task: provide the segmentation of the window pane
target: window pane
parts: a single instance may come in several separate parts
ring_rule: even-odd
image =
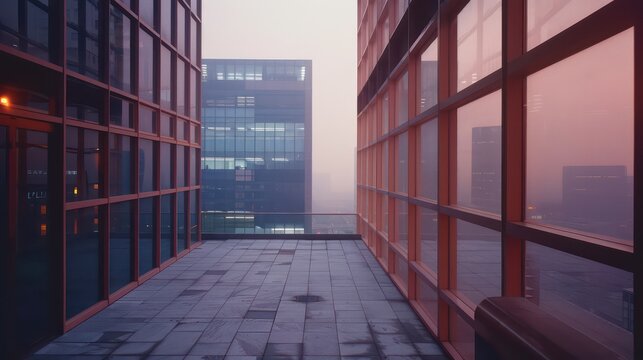
[[[155,190],[156,158],[155,146],[153,141],[144,139],[139,139],[140,150],[139,165],[139,192],[146,192]]]
[[[178,3],[176,7],[177,11],[177,49],[179,53],[185,55],[186,53],[186,12],[185,8]]]
[[[164,46],[161,46],[161,59],[160,57],[161,65],[160,94],[160,100],[161,106],[167,109],[172,109],[173,102],[172,93],[173,88],[172,65],[172,54],[170,50]]]
[[[161,189],[168,189],[173,187],[173,180],[174,158],[172,155],[172,144],[162,142],[160,145],[160,159],[164,159],[159,163],[161,164],[160,179],[160,185]]]
[[[501,92],[497,91],[462,107],[457,110],[457,204],[499,214],[501,209]]]
[[[119,195],[128,194],[133,192],[133,160],[134,142],[131,137],[113,134],[110,134],[109,140],[110,154],[109,162],[110,180],[110,195]]]
[[[198,229],[199,231],[198,222],[198,211],[197,213],[198,205],[198,191],[194,190],[190,192],[190,219],[191,243],[193,244],[199,241],[198,236]]]
[[[408,289],[408,264],[400,255],[396,254],[395,257],[395,275],[401,280],[403,289]]]
[[[149,25],[154,28],[156,28],[155,14],[155,10],[156,0],[138,0],[139,6],[139,15],[142,20]]]
[[[417,207],[417,226],[419,237],[417,256],[418,261],[437,273],[438,269],[437,265],[438,261],[437,246],[438,248],[438,214],[436,211],[426,208]]]
[[[190,25],[191,23],[190,32],[190,58],[194,64],[198,64],[197,48],[197,25],[196,21],[192,18],[190,18]]]
[[[406,132],[396,137],[397,153],[396,183],[396,192],[407,193],[408,191],[408,134]]]
[[[633,358],[633,277],[632,273],[568,254],[526,241],[525,275],[527,298],[539,305],[540,308],[573,326],[593,339],[600,339],[611,348],[619,352],[623,358]]]
[[[172,38],[172,5],[176,2],[170,1],[160,1],[161,19],[161,36],[169,43],[173,43]]]
[[[0,13],[0,42],[13,48],[16,48],[46,60],[50,60],[49,46],[50,16],[50,11],[52,11],[47,3],[35,5],[35,3],[16,0],[10,0],[8,1],[3,1],[2,11]],[[26,7],[26,16],[21,16],[20,13],[23,3]],[[54,7],[53,14],[57,13]]]
[[[438,180],[438,139],[437,119],[434,119],[421,125],[419,135],[419,140],[417,146],[419,146],[419,171],[417,173],[417,192],[420,197],[424,197],[430,199],[437,200]]]
[[[133,74],[132,69],[132,27],[130,18],[126,16],[116,7],[112,5],[110,7],[110,47],[109,51],[110,61],[109,68],[110,74],[110,84],[122,90],[132,92],[132,78]]]
[[[389,127],[389,97],[387,92],[383,97],[382,100],[381,116],[382,126],[382,135],[388,133]]]
[[[157,112],[150,108],[140,105],[139,108],[139,130],[143,132],[151,133],[156,134],[157,132]]]
[[[67,85],[67,116],[79,120],[102,124],[104,119],[104,97],[105,95],[104,90],[84,82],[72,78],[68,78]]]
[[[604,6],[613,0],[550,0],[546,1],[538,0],[527,0],[527,51],[531,49],[553,37]]]
[[[186,99],[186,89],[185,85],[186,81],[185,72],[185,62],[177,58],[177,69],[176,86],[177,112],[180,114],[187,115],[187,110],[185,101]]]
[[[481,302],[484,298],[501,295],[501,236],[499,232],[466,222],[461,220],[457,220],[457,290],[475,305]]]
[[[438,297],[437,290],[430,284],[422,279],[418,275],[417,288],[417,300],[425,311],[429,316],[434,323],[437,324],[438,314]]]
[[[500,68],[501,64],[502,36],[501,0],[471,0],[457,16],[457,69],[458,79],[457,90],[459,91],[469,86]]]
[[[174,132],[175,126],[173,117],[167,114],[163,113],[161,113],[160,120],[160,124],[161,136],[172,137],[174,137]]]
[[[185,146],[177,146],[176,149],[177,156],[176,157],[177,161],[176,162],[177,186],[178,187],[182,187],[187,186],[186,179],[187,165],[185,161],[186,155]]]
[[[156,78],[154,74],[155,68],[155,62],[154,41],[151,35],[141,29],[139,33],[139,96],[143,99],[149,101],[156,101],[155,92],[156,82]]]
[[[200,84],[200,78],[195,70],[190,70],[190,86],[191,84],[190,91],[190,114],[192,119],[197,119],[197,105],[198,91]]]
[[[395,101],[395,105],[396,125],[398,126],[408,121],[408,73],[406,72],[396,81]]]
[[[187,248],[187,231],[188,233],[187,224],[187,215],[186,208],[187,202],[186,196],[187,192],[178,192],[177,195],[177,252],[181,252]]]
[[[139,200],[139,276],[145,274],[154,268],[155,265],[154,254],[156,226],[155,216],[156,212],[156,208],[153,197]]]
[[[398,245],[400,245],[403,249],[408,251],[408,202],[397,199],[395,200],[396,210],[395,214],[396,238],[395,240]]]
[[[580,230],[586,232],[614,237],[631,243],[633,236],[633,227],[634,79],[633,29],[629,29],[573,56],[527,77],[527,90],[526,203],[525,220]],[[605,64],[610,64],[610,68],[619,71],[605,71]]]
[[[418,77],[418,88],[417,113],[419,114],[437,104],[438,82],[438,56],[437,47],[438,41],[436,38],[422,54],[419,62]]]
[[[99,132],[75,127],[67,127],[66,174],[67,192],[67,201],[73,201],[95,199],[102,196],[102,172],[100,150]]]
[[[172,248],[172,244],[174,236],[174,222],[173,218],[174,210],[174,195],[165,195],[161,197],[161,247],[160,251],[161,257],[161,263],[171,258],[173,254]]]
[[[388,186],[389,168],[388,163],[389,165],[389,152],[388,141],[385,140],[382,144],[382,188],[386,190],[388,190]]]
[[[198,185],[197,179],[198,177],[198,173],[200,170],[200,166],[197,165],[200,163],[200,159],[198,156],[196,148],[191,147],[189,152],[190,164],[190,185]]]
[[[133,243],[132,222],[133,218],[131,201],[111,204],[110,217],[109,256],[109,282],[110,294],[133,281],[133,253],[132,249]]]
[[[110,123],[113,125],[121,126],[130,128],[134,128],[133,120],[134,108],[134,104],[130,102],[123,99],[117,97],[111,96],[110,99]]]
[[[66,218],[66,315],[68,320],[103,299],[103,256],[101,236],[101,216],[98,206],[79,210],[68,211]]]
[[[75,71],[95,79],[100,79],[102,76],[102,58],[98,50],[102,47],[99,44],[102,38],[102,21],[103,17],[100,11],[102,9],[100,0],[78,0],[67,2],[67,13],[74,13],[76,16],[68,16],[67,21],[67,28],[68,32],[67,43],[67,62],[68,68]]]
[[[475,331],[453,308],[449,308],[449,342],[463,359],[475,359],[475,352],[474,348],[475,340]]]

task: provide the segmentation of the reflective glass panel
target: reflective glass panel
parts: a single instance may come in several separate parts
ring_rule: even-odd
[[[395,200],[396,210],[395,208],[396,243],[402,247],[403,249],[408,251],[408,202],[397,199]]]
[[[161,239],[160,243],[161,249],[160,248],[161,262],[163,262],[171,258],[174,253],[172,247],[174,236],[174,195],[165,195],[161,197]]]
[[[418,86],[417,113],[419,114],[427,110],[437,104],[438,84],[438,39],[435,39],[430,45],[422,54],[418,63]]]
[[[527,77],[526,132],[527,139],[526,154],[526,202],[525,221],[557,226],[610,237],[631,244],[633,238],[634,134],[634,30],[630,29]],[[619,71],[605,71],[605,63],[611,68]]]
[[[187,167],[185,146],[176,146],[176,163],[177,187],[182,187],[187,186],[186,179]]]
[[[157,112],[150,108],[140,105],[139,106],[139,130],[143,132],[151,133],[156,134],[157,132]]]
[[[395,96],[395,122],[397,126],[398,126],[408,121],[408,73],[406,72],[396,81]]]
[[[172,148],[174,145],[168,143],[160,142],[160,158],[163,159],[160,163],[161,164],[160,175],[160,185],[161,189],[168,189],[173,187],[173,180],[174,160],[174,156],[172,156]]]
[[[156,163],[157,162],[155,145],[153,141],[145,139],[139,139],[139,192],[155,191]]]
[[[457,204],[499,214],[501,209],[501,135],[501,92],[497,91],[466,105],[457,110]]]
[[[132,64],[132,52],[133,46],[132,29],[131,20],[115,6],[110,5],[110,40],[109,57],[110,84],[124,91],[132,92],[133,77]]]
[[[102,12],[102,2],[98,0],[72,0],[67,2],[67,14],[74,13],[73,16],[67,16],[67,62],[68,68],[84,75],[100,80],[102,76],[102,58],[100,53],[103,30],[102,22],[104,15]]]
[[[50,60],[50,55],[55,56],[49,52],[50,13],[57,14],[55,7],[52,11],[48,2],[16,0],[5,0],[2,5],[2,10],[0,13],[0,42],[6,45],[26,52],[30,54],[46,60]]]
[[[417,287],[417,300],[433,322],[437,325],[438,313],[438,296],[436,288],[418,276]]]
[[[156,4],[156,0],[138,0],[139,6],[139,15],[141,19],[151,27],[156,28],[155,13]]]
[[[417,171],[417,194],[421,197],[437,200],[438,182],[438,138],[437,119],[434,119],[421,125],[418,138],[417,147],[419,147],[419,171]]]
[[[160,132],[161,136],[172,137],[174,137],[175,127],[174,118],[171,116],[167,114],[163,113],[161,113],[160,120]]]
[[[110,99],[110,124],[130,128],[134,127],[133,121],[134,117],[134,105],[133,103],[117,97],[111,96]]]
[[[397,192],[406,193],[408,192],[408,134],[406,132],[396,137],[396,142],[397,147],[396,151],[397,155],[396,180],[395,178],[396,190]]]
[[[110,189],[110,195],[120,195],[132,193],[134,183],[133,179],[134,175],[133,168],[134,163],[133,158],[135,149],[133,138],[126,136],[114,134],[109,134],[109,147],[110,151],[109,155]]]
[[[438,269],[437,265],[438,261],[437,246],[438,248],[438,213],[431,209],[418,207],[417,208],[417,233],[419,236],[419,240],[417,246],[417,253],[416,257],[423,265],[437,273]]]
[[[67,116],[79,120],[102,124],[104,120],[105,96],[104,90],[84,82],[69,77],[67,81]]]
[[[91,130],[68,126],[66,140],[66,164],[67,168],[66,173],[66,195],[67,201],[73,201],[93,199],[99,198],[102,194],[103,185],[102,181],[101,150],[101,145],[99,139],[99,132]]]
[[[470,0],[457,17],[457,90],[459,91],[469,86],[500,68],[501,64],[502,35],[501,0]]]
[[[132,223],[134,218],[132,211],[133,207],[131,201],[110,204],[110,223],[109,246],[109,284],[110,294],[113,293],[129,283],[133,280],[133,229]]]
[[[186,98],[186,66],[184,61],[177,59],[176,89],[176,93],[177,111],[180,114],[187,115]]]
[[[155,264],[154,253],[155,248],[156,220],[155,221],[156,208],[154,198],[147,198],[139,200],[139,238],[138,242],[139,248],[139,267],[138,271],[140,276],[145,274],[154,268]]]
[[[167,109],[173,109],[173,98],[172,94],[173,88],[172,65],[172,54],[170,50],[164,46],[161,46],[161,55],[160,59],[161,67],[160,90],[160,102],[161,106]]]
[[[176,31],[177,37],[177,48],[179,53],[186,55],[186,11],[183,5],[177,3],[176,7],[177,21],[177,33]]]
[[[182,251],[187,248],[187,235],[188,231],[187,224],[187,214],[186,210],[187,200],[187,196],[188,192],[178,192],[177,195],[177,253]]]
[[[155,60],[154,41],[151,35],[150,35],[145,31],[141,29],[139,32],[139,68],[138,66],[139,73],[138,86],[139,97],[145,100],[152,102],[156,101],[155,90],[156,86],[155,65],[156,61]]]
[[[172,40],[172,31],[173,27],[172,16],[172,8],[175,3],[174,1],[160,1],[161,23],[161,36],[169,43],[174,43]]]
[[[198,218],[199,212],[197,211],[198,207],[198,190],[194,190],[190,192],[190,229],[191,243],[193,244],[199,241],[198,234],[199,229],[198,222]]]

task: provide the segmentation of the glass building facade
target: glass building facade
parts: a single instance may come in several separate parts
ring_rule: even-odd
[[[448,352],[455,358],[474,359],[475,312],[483,298],[499,296],[522,297],[624,358],[640,358],[643,354],[641,314],[641,298],[632,295],[643,290],[643,129],[642,82],[643,26],[641,2],[625,0],[578,1],[502,0],[358,0],[358,85],[357,194],[358,228],[368,246]]]
[[[75,326],[115,301],[190,250],[200,240],[199,195],[201,61],[200,56],[201,0],[6,0],[0,13],[0,169],[0,238],[3,249],[0,253],[0,306],[1,316],[0,359],[21,357],[38,344]]]
[[[269,232],[282,232],[283,221],[274,215],[263,218],[259,215],[215,215],[227,213],[299,213],[310,212],[311,202],[311,120],[312,61],[288,60],[232,60],[204,59],[202,67],[202,146],[201,167],[203,183],[202,211],[209,217],[216,216],[220,221],[214,221],[217,232],[244,232],[245,228],[258,226]],[[287,217],[290,231],[304,230],[304,219],[292,221],[293,215]]]

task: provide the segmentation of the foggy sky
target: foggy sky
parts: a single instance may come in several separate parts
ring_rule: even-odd
[[[343,0],[204,0],[202,18],[202,57],[226,59],[312,59],[313,99],[312,110],[313,132],[313,211],[354,211],[356,124],[356,52],[357,17],[356,1]]]

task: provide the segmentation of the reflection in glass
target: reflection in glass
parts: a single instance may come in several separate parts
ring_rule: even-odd
[[[67,84],[67,116],[79,120],[102,124],[104,120],[103,116],[105,103],[104,94],[104,90],[97,87],[73,78],[68,77]]]
[[[160,163],[161,167],[160,176],[160,185],[161,189],[168,189],[173,187],[173,183],[174,158],[172,155],[172,148],[174,145],[167,143],[162,142],[160,145],[160,159],[163,159]]]
[[[398,126],[408,121],[408,72],[406,72],[396,81],[395,96],[395,122],[397,126]]]
[[[187,186],[186,179],[187,168],[186,165],[186,155],[185,146],[176,146],[176,163],[177,187],[182,187]]]
[[[130,137],[111,133],[109,136],[109,160],[110,196],[128,194],[133,192],[133,172],[134,140]]]
[[[33,0],[29,1],[19,0],[5,0],[0,14],[0,43],[18,49],[46,60],[50,60],[49,42],[50,24],[49,18],[51,9],[48,3]],[[21,16],[21,9],[26,9],[26,16]]]
[[[475,331],[458,313],[455,309],[449,307],[449,342],[463,359],[475,359],[475,353],[474,346],[475,342]]]
[[[139,72],[138,77],[138,87],[139,97],[145,100],[152,102],[156,102],[155,90],[157,82],[154,73],[155,65],[156,61],[154,49],[154,41],[151,35],[141,29],[139,31],[139,57],[138,68]]]
[[[198,236],[198,211],[197,213],[198,205],[198,190],[194,190],[190,192],[190,233],[191,243],[193,244],[199,241]]]
[[[161,25],[161,35],[163,39],[170,43],[174,44],[172,37],[173,22],[172,21],[172,7],[175,2],[173,1],[160,1]]]
[[[139,15],[141,19],[151,27],[156,29],[155,10],[156,0],[138,0],[139,8]],[[167,2],[167,0],[164,1]]]
[[[408,206],[407,202],[402,200],[396,199],[395,202],[396,207],[395,216],[395,224],[396,236],[395,240],[397,244],[401,246],[404,250],[408,251]]]
[[[133,229],[132,222],[134,218],[132,211],[132,202],[128,201],[109,205],[111,206],[110,213],[109,254],[109,290],[111,294],[133,281],[133,270],[132,266],[133,262]]]
[[[111,95],[110,100],[110,123],[113,125],[121,126],[129,128],[133,128],[134,126],[133,122],[134,114],[134,105],[133,103],[117,97]]]
[[[177,35],[177,49],[180,54],[186,55],[186,11],[183,5],[177,4],[176,8],[177,20],[176,22],[177,26],[176,37]]]
[[[400,279],[402,283],[402,287],[405,289],[408,289],[408,264],[400,255],[396,254],[395,257],[395,275]]]
[[[138,271],[140,276],[145,274],[154,268],[155,264],[154,255],[154,248],[156,229],[156,219],[155,221],[156,208],[154,198],[147,198],[139,200],[139,238],[138,242],[139,250],[139,267]]]
[[[501,94],[500,90],[457,109],[457,204],[472,208],[499,214],[501,209]]]
[[[162,112],[160,118],[160,135],[163,136],[170,137],[174,137],[175,127],[174,121],[173,117],[169,115]]]
[[[570,324],[593,339],[603,339],[612,349],[616,350],[625,358],[633,358],[633,274],[628,272],[526,241],[525,271],[526,293],[527,298],[539,305],[541,309]]]
[[[163,195],[161,198],[161,232],[160,247],[161,263],[171,258],[174,253],[172,246],[174,237],[174,195]]]
[[[502,36],[501,0],[470,0],[457,17],[457,79],[457,90],[459,91],[469,86],[500,68],[501,64]]]
[[[396,187],[396,192],[407,193],[408,191],[408,133],[406,132],[397,137],[395,142],[397,146],[396,153],[397,151],[397,158],[396,177],[395,181]]]
[[[185,77],[186,70],[186,66],[184,61],[177,59],[176,87],[176,91],[177,113],[184,115],[187,115],[186,98],[186,86],[185,88],[186,80],[186,75]]]
[[[538,0],[527,0],[527,51],[531,49],[553,37],[604,6],[613,0],[550,0],[546,1]]]
[[[110,84],[120,89],[128,92],[132,92],[132,79],[133,75],[132,68],[132,45],[133,41],[132,34],[132,27],[130,18],[113,5],[110,5],[110,40],[109,57]]]
[[[188,232],[187,225],[187,214],[186,210],[187,200],[186,198],[187,192],[180,192],[176,194],[177,198],[177,253],[181,252],[187,248],[187,236]]]
[[[154,142],[146,139],[139,139],[139,145],[140,149],[139,154],[139,192],[155,191],[156,165],[156,154]]]
[[[161,54],[160,61],[161,65],[160,90],[160,102],[161,106],[167,109],[172,109],[173,102],[172,93],[173,88],[172,65],[172,54],[170,50],[164,46],[161,46]]]
[[[389,163],[389,153],[388,140],[387,142],[386,140],[382,142],[382,168],[381,166],[382,175],[381,173],[382,179],[382,187],[384,190],[388,190],[389,167],[388,165]]]
[[[438,323],[438,296],[436,288],[418,276],[417,287],[417,300],[420,305],[425,311],[429,316],[432,321],[436,324]]]
[[[99,207],[91,207],[83,209],[68,211],[66,217],[66,318],[69,319],[103,299],[103,260],[101,222],[102,217],[99,211]]]
[[[437,104],[438,84],[438,54],[437,49],[438,39],[436,38],[422,54],[420,58],[418,73],[418,88],[417,111],[417,115],[427,110]]]
[[[197,41],[197,25],[196,21],[192,18],[190,16],[190,59],[193,61],[191,62],[197,64],[197,48],[198,50]]]
[[[155,134],[157,133],[157,112],[150,108],[140,105],[139,106],[139,131]]]
[[[475,305],[482,301],[485,297],[497,296],[501,295],[501,236],[499,232],[466,222],[461,220],[457,220],[457,284],[456,288],[458,292]]]
[[[438,261],[437,246],[438,248],[438,214],[436,211],[426,208],[417,207],[417,232],[419,235],[419,240],[417,244],[417,258],[423,265],[437,273],[438,269],[437,265]]]
[[[419,170],[417,173],[417,192],[420,197],[437,200],[438,180],[438,152],[437,119],[433,119],[421,125],[419,135],[417,146],[419,147]]]
[[[103,18],[101,1],[97,0],[75,0],[67,2],[67,62],[68,68],[84,75],[100,80],[102,76],[102,57],[100,53],[101,46],[100,42],[103,36],[102,25]]]
[[[67,128],[66,143],[67,147],[66,152],[66,197],[67,201],[73,201],[95,199],[101,196],[103,187],[102,180],[102,168],[101,163],[99,134],[97,131],[68,126]]]
[[[616,238],[631,244],[633,237],[633,214],[634,108],[634,30],[630,29],[527,77],[526,132],[526,221],[558,226]],[[611,68],[619,71],[605,71],[605,64],[609,64]]]

